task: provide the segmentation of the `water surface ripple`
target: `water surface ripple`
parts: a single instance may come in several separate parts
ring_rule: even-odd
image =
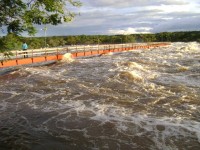
[[[74,61],[68,62],[61,62],[47,66],[33,67],[21,67],[6,74],[0,75],[0,149],[5,150],[9,149],[28,150],[92,150],[125,150],[130,149],[153,150],[157,149],[176,150],[180,149],[185,150],[195,150],[200,149],[200,45],[197,43],[173,43],[169,46],[144,50],[136,50],[127,52],[115,53],[99,57],[83,58],[79,58]]]

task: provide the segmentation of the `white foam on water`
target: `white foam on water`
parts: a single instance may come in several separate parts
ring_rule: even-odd
[[[68,53],[64,54],[62,59],[61,62],[63,62],[70,63],[75,61],[71,53]]]
[[[14,91],[5,91],[1,90],[0,92],[1,94],[0,95],[3,94],[9,95],[7,97],[3,98],[1,96],[0,101],[1,99],[0,106],[0,111],[2,111],[2,112],[10,108],[11,105],[15,105],[17,109],[17,107],[19,102],[12,102],[13,99],[17,99],[15,97],[22,95],[21,94],[21,93]],[[11,103],[10,101],[11,99]]]
[[[153,83],[149,82],[151,83],[145,83],[144,86],[146,89],[147,87],[149,91],[156,91],[154,92],[159,91],[165,91],[165,90],[164,86],[157,85]],[[168,92],[168,94],[169,94],[169,93]]]
[[[179,49],[177,50],[180,50],[184,52],[186,52],[190,51],[189,47],[185,46],[183,47],[182,47]]]
[[[183,53],[186,53],[191,54],[197,52],[199,52],[200,50],[200,44],[196,42],[190,42],[188,43],[182,43],[182,47],[181,45],[178,49],[177,47],[177,50]]]
[[[142,68],[144,67],[139,64],[135,62],[127,62],[123,64],[125,65],[132,69],[134,68],[135,69],[143,70],[144,71],[146,69]]]
[[[200,50],[199,48],[200,48],[198,43],[196,42],[190,42],[188,45],[189,50],[195,51]]]
[[[120,78],[127,79],[135,81],[139,81],[142,82],[156,79],[159,75],[161,73],[151,70],[151,66],[147,66],[150,64],[143,64],[131,61],[126,61],[128,62],[117,62],[115,65],[118,67],[109,71],[118,71],[118,74]],[[149,59],[149,61],[151,61],[154,59]]]
[[[148,75],[147,79],[153,80],[154,79],[158,78],[159,76],[159,74],[157,73],[151,72],[153,73],[148,73]]]
[[[151,70],[151,67],[147,66],[149,64],[143,64],[131,61],[126,61],[128,62],[117,62],[115,63],[116,67],[117,68],[111,69],[108,71],[116,72],[120,78],[125,79],[131,80],[134,81],[138,81],[143,82],[145,80],[153,80],[155,79],[160,75],[156,72]]]
[[[136,53],[136,54],[141,53],[144,51],[142,50],[132,49],[134,50],[129,50],[129,52]]]
[[[104,122],[115,122],[117,128],[120,132],[124,132],[124,134],[128,134],[134,136],[134,134],[145,134],[148,132],[152,137],[155,143],[159,149],[162,148],[167,147],[167,145],[165,145],[165,140],[168,139],[173,136],[178,138],[180,136],[191,138],[197,138],[200,143],[200,122],[198,122],[179,117],[180,118],[165,117],[159,118],[155,118],[147,115],[141,114],[132,114],[130,110],[125,108],[106,104],[99,104],[92,102],[94,103],[91,103],[90,111],[94,111],[92,112],[96,114],[90,118],[90,119],[99,121],[103,123]],[[141,132],[138,127],[142,128],[144,133],[139,133]],[[130,129],[131,127],[127,124],[133,124],[131,128],[135,128],[134,130]],[[83,108],[86,109],[88,108]]]
[[[190,110],[191,114],[193,111],[200,110],[200,106],[199,106],[192,104],[186,104],[182,105],[188,110]]]
[[[46,126],[47,131],[51,131],[51,127],[55,122],[57,128],[69,131],[79,131],[83,132],[84,130],[74,129],[68,129],[64,123],[71,117],[74,122],[80,123],[76,120],[84,119],[98,122],[100,126],[107,122],[112,122],[117,131],[127,137],[141,136],[150,138],[154,143],[152,149],[178,149],[172,140],[176,140],[181,144],[181,137],[185,140],[198,141],[200,144],[200,123],[189,118],[173,117],[160,117],[151,115],[150,113],[142,110],[139,114],[134,111],[135,106],[127,106],[118,105],[116,93],[112,93],[112,89],[108,89],[109,96],[107,93],[99,92],[103,85],[99,82],[100,86],[90,89],[90,86],[88,86],[83,83],[83,85],[78,85],[81,89],[85,89],[88,93],[80,91],[68,94],[64,90],[55,88],[55,93],[47,93],[31,91],[32,89],[30,84],[28,90],[33,98],[27,99],[26,103],[23,103],[31,107],[29,108],[37,109],[46,113],[51,112],[56,113],[54,117],[50,117],[43,123],[45,128]],[[187,53],[178,49],[161,48],[151,51],[147,51],[147,54],[142,54],[140,58],[144,63],[138,63],[133,61],[133,57],[128,59],[128,64],[122,63],[117,63],[116,68],[108,68],[114,75],[118,74],[120,77],[136,81],[144,93],[143,97],[151,96],[154,98],[154,93],[162,93],[157,95],[161,97],[155,97],[159,101],[154,101],[149,105],[153,105],[161,100],[171,96],[186,96],[187,93],[176,93],[170,91],[170,86],[186,83],[185,86],[196,84],[197,88],[200,82],[191,80],[191,76],[183,76],[181,71],[177,74],[170,75],[172,74],[165,72],[165,66],[161,71],[154,66],[160,63],[167,64],[169,67],[175,63],[170,59],[178,59],[179,55],[183,54],[184,57]],[[66,73],[66,69],[60,70],[52,70],[47,67],[37,68],[25,68],[25,71],[36,77],[34,79],[38,80],[39,75],[45,78],[43,80],[50,79],[54,80],[59,79]],[[195,111],[199,112],[199,106],[194,103],[194,105],[190,99],[186,102],[191,102],[180,106],[181,107],[188,108],[191,112]],[[81,97],[85,95],[89,97],[89,92],[93,94],[97,94],[105,96],[104,98],[90,96],[94,99],[81,100]],[[167,102],[163,105],[172,112],[177,108],[174,107]],[[180,68],[185,71],[190,71],[191,68],[185,69],[183,65],[174,66],[175,70]],[[156,79],[159,78],[161,82],[158,84],[147,80]],[[132,82],[128,82],[131,88],[138,88]],[[125,61],[123,57],[118,56],[120,59],[115,60],[116,62],[121,61]],[[63,126],[59,126],[56,121],[62,121],[64,125]],[[164,56],[165,51],[172,53],[168,56],[166,53]],[[111,62],[110,59],[105,59],[106,62]],[[185,46],[181,42],[179,47]],[[124,94],[117,91],[113,91],[119,94]],[[167,145],[166,141],[173,142]],[[154,65],[148,65],[150,61]],[[185,103],[184,97],[180,97]],[[55,96],[55,100],[50,98]],[[177,51],[181,54],[176,55]],[[109,81],[113,81],[111,77]],[[116,95],[116,99],[112,98]],[[105,103],[108,99],[109,103]],[[194,91],[193,95],[195,95],[195,88]],[[149,102],[145,107],[148,107]],[[146,91],[149,95],[145,94]],[[72,79],[74,77],[68,77]],[[161,83],[166,83],[167,85],[163,84]],[[54,86],[50,87],[54,89]],[[140,102],[136,99],[135,101]],[[89,62],[93,61],[87,60]],[[90,80],[87,83],[89,84]],[[95,93],[91,92],[95,91]],[[3,107],[5,103],[3,103]]]
[[[65,80],[67,82],[68,80],[69,79],[64,76],[67,74],[67,69],[65,68],[61,69],[63,70],[59,70],[56,72],[55,70],[51,70],[51,69],[45,66],[42,67],[30,67],[30,68],[28,67],[21,71],[21,72],[25,72],[24,73],[29,75],[27,76],[33,76],[31,77],[37,76],[45,79],[44,80],[44,81],[49,79],[56,80]]]
[[[147,115],[137,114],[131,114],[126,110],[124,109],[106,105],[101,106],[95,105],[95,110],[96,116],[90,118],[93,120],[97,120],[101,122],[115,122],[118,131],[123,133],[129,136],[139,136],[148,134],[155,144],[158,149],[165,149],[174,148],[173,145],[168,146],[164,141],[168,140],[173,137],[176,137],[176,139],[179,139],[179,137],[196,138],[200,144],[200,123],[195,121],[184,119],[186,118],[167,118],[169,117],[157,118],[151,117]]]
[[[37,75],[51,76],[51,74],[52,74],[48,68],[43,67],[39,67],[31,68],[33,67],[29,68],[25,68],[25,72],[26,71],[32,74]]]
[[[122,73],[121,71],[119,75],[122,79],[123,78],[136,81],[143,81],[143,77],[140,75],[135,71],[122,71]]]
[[[189,70],[189,67],[184,66],[180,66],[180,68],[179,66],[177,70],[181,72],[183,72]]]
[[[105,55],[111,56],[115,53],[112,52],[108,52],[110,53],[106,53]]]
[[[70,113],[75,111],[78,116],[84,116],[82,115],[85,111],[89,111],[93,114],[89,119],[97,121],[102,125],[107,122],[115,122],[115,128],[121,133],[130,137],[138,136],[142,136],[146,135],[153,140],[157,149],[166,149],[174,148],[172,144],[169,146],[164,142],[172,137],[176,137],[178,140],[180,135],[184,137],[193,139],[196,138],[200,139],[200,135],[199,131],[200,123],[195,121],[187,120],[184,118],[166,118],[168,117],[158,118],[142,114],[132,114],[130,110],[126,108],[122,107],[115,106],[111,104],[103,104],[105,103],[100,104],[96,101],[91,101],[90,106],[86,106],[83,101],[63,100],[67,102],[66,103],[64,107],[67,108],[64,112],[62,111],[63,107],[62,105],[57,105],[56,108],[60,113],[55,116],[50,118],[43,123],[43,127],[46,127],[47,132],[52,130],[46,125],[49,121],[57,122],[54,120],[62,121],[63,123],[68,120],[68,117],[71,117]],[[70,129],[65,126],[55,126],[59,129],[66,131],[70,131],[84,132],[87,136],[87,128],[83,129]],[[60,115],[64,115],[66,117],[59,118]],[[45,113],[47,111],[44,109]],[[48,105],[45,107],[48,108]],[[53,103],[50,105],[54,105]],[[142,131],[139,129],[143,129]]]
[[[177,63],[176,62],[177,70],[178,71],[183,72],[189,70],[189,67],[183,66]]]
[[[163,59],[162,64],[169,66],[171,65],[165,60],[164,61]]]

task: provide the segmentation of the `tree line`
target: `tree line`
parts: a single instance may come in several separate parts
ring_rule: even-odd
[[[7,34],[6,36],[0,37],[0,51],[2,52],[12,50],[20,50],[21,48],[22,43],[25,42],[29,45],[29,49],[35,49],[49,47],[61,47],[71,45],[89,45],[106,44],[110,44],[131,43],[152,42],[189,42],[193,41],[200,42],[200,31],[191,31],[189,32],[165,32],[153,34],[141,34],[119,35],[88,35],[66,36],[62,36],[40,37],[23,37],[16,34],[12,33]]]

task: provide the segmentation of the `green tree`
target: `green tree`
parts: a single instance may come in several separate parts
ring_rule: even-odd
[[[57,25],[62,23],[71,21],[76,15],[75,13],[66,8],[66,4],[68,8],[72,8],[71,6],[77,7],[81,6],[81,5],[80,1],[76,0],[0,0],[0,28],[6,27],[7,29],[7,33],[9,34],[14,33],[12,34],[18,35],[24,31],[28,32],[29,35],[33,35],[35,34],[37,30],[34,26],[36,24],[40,25],[43,24],[48,24]],[[3,50],[6,50],[11,48],[14,46],[10,46],[5,40],[1,40],[1,48],[0,52],[2,52],[2,47],[6,48]],[[10,39],[9,41],[10,41],[15,42]],[[34,43],[37,45],[39,44]],[[34,44],[33,47],[35,47]]]
[[[68,36],[66,39],[66,44],[69,45],[73,45],[77,44],[77,41],[75,36]]]
[[[21,49],[21,43],[22,45],[20,37],[15,34],[11,33],[9,33],[9,34],[1,39],[0,46],[0,51],[3,52],[13,50],[17,50]]]
[[[127,43],[131,43],[135,42],[135,36],[133,35],[127,35],[126,39]]]
[[[40,38],[31,38],[31,39],[26,42],[29,43],[29,49],[36,49],[40,48],[44,46],[44,42],[42,41],[45,41]]]
[[[34,24],[48,24],[57,25],[62,23],[63,22],[68,22],[72,20],[72,18],[74,18],[76,14],[66,9],[66,5],[71,5],[75,7],[81,6],[81,4],[79,1],[71,0],[19,0],[1,0],[0,3],[0,27],[1,29],[3,25],[7,27],[7,32],[10,33],[20,34],[21,32],[26,31],[30,34],[28,35],[34,35],[36,32],[36,28],[35,30]]]
[[[6,60],[11,58],[9,57],[14,54],[10,51],[13,50],[17,50],[21,49],[21,42],[20,37],[12,33],[8,33],[10,34],[6,34],[8,35],[6,36],[2,38],[1,37],[0,44],[0,51],[3,55],[3,60],[1,59],[0,61],[1,63]]]

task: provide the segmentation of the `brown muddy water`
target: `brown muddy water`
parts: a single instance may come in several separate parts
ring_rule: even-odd
[[[99,57],[79,58],[69,63],[61,62],[47,66],[31,67],[21,67],[16,70],[8,72],[0,76],[0,150],[6,150],[10,149],[17,150],[128,150],[132,149],[147,150],[200,150],[200,45],[196,43],[174,43],[167,47],[157,48],[146,50],[137,50],[120,53],[113,53]]]

